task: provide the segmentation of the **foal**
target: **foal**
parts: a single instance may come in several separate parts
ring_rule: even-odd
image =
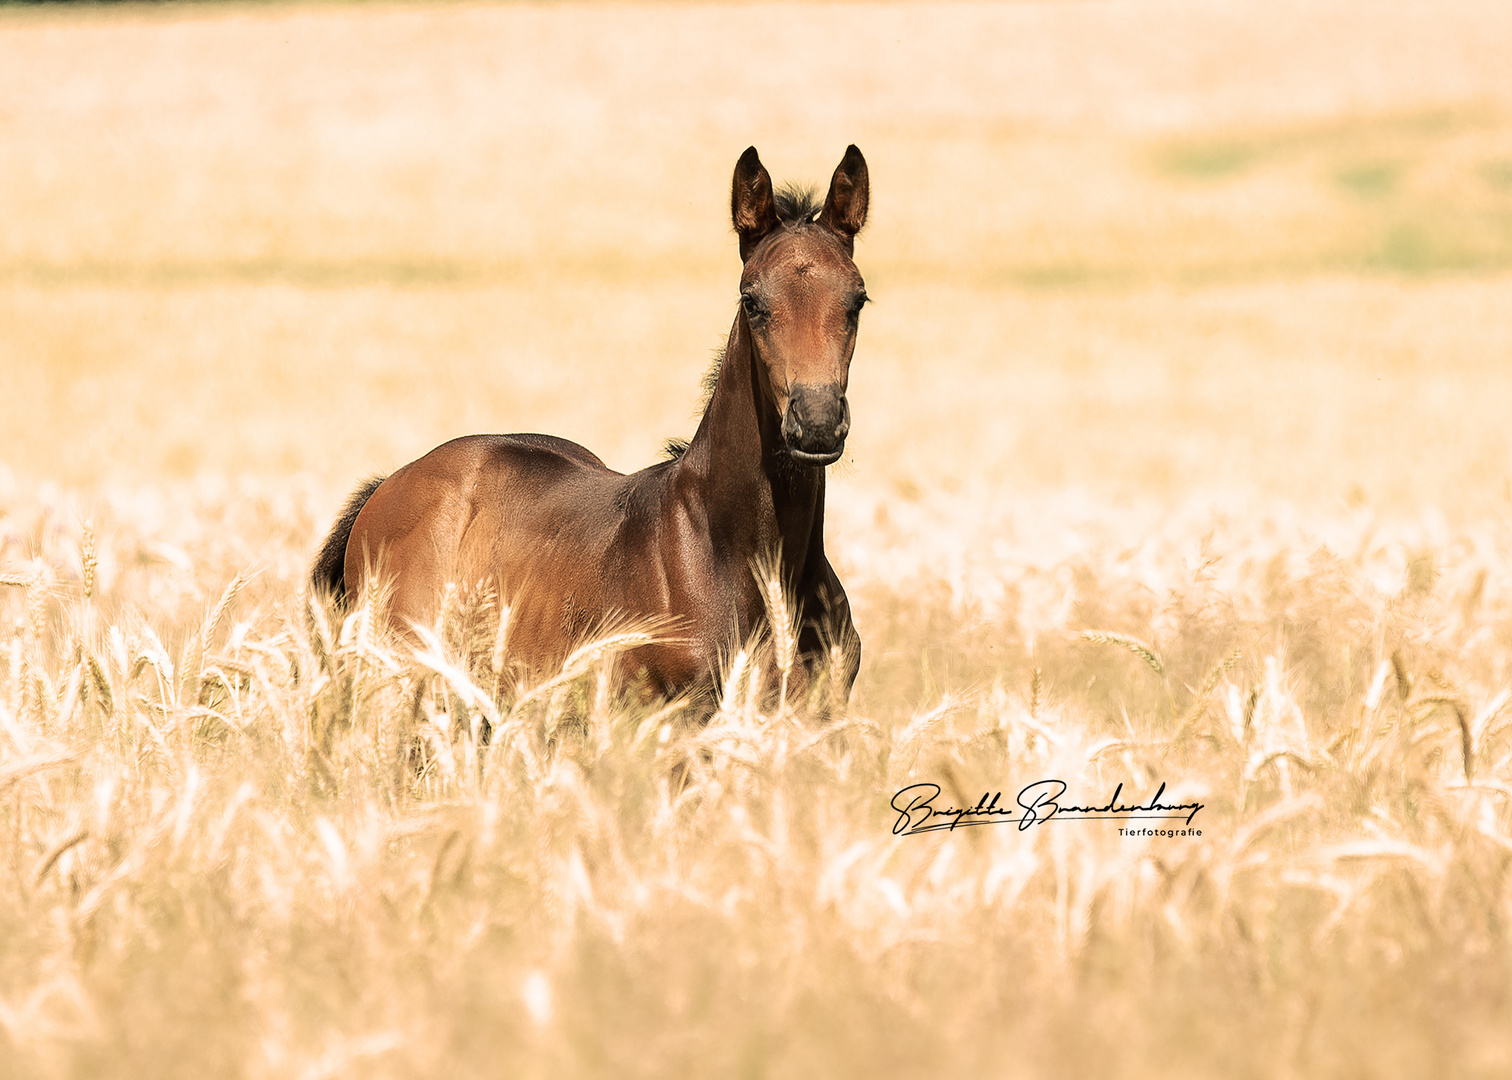
[[[765,617],[762,590],[751,570],[755,561],[776,556],[805,618],[797,638],[797,691],[836,643],[846,656],[841,677],[847,692],[859,666],[860,645],[844,590],[823,551],[825,467],[840,458],[849,426],[848,373],[866,292],[852,257],[854,238],[866,220],[870,184],[864,157],[852,144],[836,169],[822,207],[805,196],[778,195],[753,146],[740,157],[733,174],[731,207],[742,263],[740,302],[704,416],[683,453],[633,474],[618,474],[576,443],[541,434],[477,435],[454,440],[354,493],[316,559],[313,585],[345,602],[378,567],[392,590],[389,617],[396,630],[434,622],[447,582],[491,585],[509,610],[509,655],[540,675],[555,669],[574,648],[609,625],[642,619],[673,627],[674,638],[631,650],[620,664],[666,695],[714,685],[723,658],[747,639]]]

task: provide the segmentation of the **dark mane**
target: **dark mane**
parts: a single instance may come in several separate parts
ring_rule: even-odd
[[[698,412],[700,416],[706,411],[715,389],[725,354],[725,346],[721,346],[714,351],[711,362],[701,380],[702,395]],[[664,459],[675,460],[681,457],[688,447],[690,440],[680,437],[673,437],[665,440],[663,445]]]
[[[775,192],[774,198],[776,210],[779,220],[787,225],[810,223],[814,221],[823,209],[823,204],[815,186],[789,183],[784,185]]]

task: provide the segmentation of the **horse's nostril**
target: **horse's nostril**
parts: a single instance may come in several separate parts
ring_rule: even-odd
[[[800,386],[793,388],[782,426],[782,433],[789,448],[801,454],[828,457],[839,453],[849,429],[849,407],[845,397],[833,386]]]

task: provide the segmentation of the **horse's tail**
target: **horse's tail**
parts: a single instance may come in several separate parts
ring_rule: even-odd
[[[376,476],[364,482],[350,497],[316,557],[311,574],[312,584],[316,593],[329,596],[339,605],[344,606],[347,596],[345,577],[346,550],[355,520],[366,503],[386,477]]]

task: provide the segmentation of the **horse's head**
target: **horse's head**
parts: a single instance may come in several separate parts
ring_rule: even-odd
[[[861,152],[851,144],[835,172],[822,208],[814,208],[807,199],[778,197],[754,147],[747,149],[736,165],[732,187],[732,215],[744,264],[740,287],[743,318],[765,392],[781,418],[781,430],[788,453],[800,463],[825,466],[839,459],[849,427],[848,372],[856,341],[860,310],[867,299],[862,279],[852,259],[854,238],[866,220],[869,190],[867,166]]]

